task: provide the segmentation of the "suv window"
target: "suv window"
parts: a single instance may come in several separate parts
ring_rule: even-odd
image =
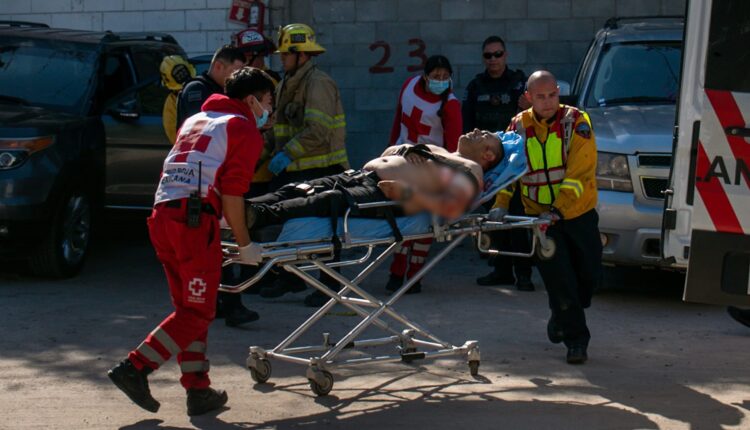
[[[679,89],[679,75],[682,46],[680,42],[638,42],[609,44],[604,46],[591,84],[585,106],[600,106],[624,104],[642,104],[646,103],[675,104]]]
[[[80,112],[85,104],[95,69],[97,54],[93,47],[87,45],[53,40],[22,39],[8,36],[0,38],[0,88],[2,88],[2,95],[21,99],[33,105],[43,106],[71,112]]]
[[[741,92],[750,92],[750,53],[748,49],[750,45],[750,3],[746,0],[713,1],[709,36],[706,71],[705,88],[719,90],[725,90]]]
[[[184,55],[178,46],[164,45],[158,48],[152,47],[132,46],[131,50],[134,60],[139,82],[141,82],[160,77],[160,66],[162,61],[165,56],[174,55]]]
[[[122,93],[134,85],[134,80],[128,58],[124,52],[114,52],[109,54],[105,57],[99,96],[105,106],[112,98]]]
[[[152,82],[138,90],[138,97],[142,114],[147,115],[162,115],[164,105],[165,101],[169,94],[169,90],[161,85],[161,80],[153,80]]]

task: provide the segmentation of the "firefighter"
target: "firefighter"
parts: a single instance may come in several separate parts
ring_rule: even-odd
[[[505,130],[514,116],[520,111],[531,107],[524,96],[527,75],[521,70],[514,70],[507,67],[508,51],[502,38],[494,35],[486,38],[482,45],[482,60],[485,66],[485,71],[475,76],[467,86],[461,106],[465,133],[477,128],[483,130]],[[531,259],[498,255],[489,257],[489,262],[494,270],[487,275],[477,278],[476,283],[483,286],[515,284],[519,291],[534,291],[534,286],[531,280]],[[527,253],[529,248],[529,240],[527,232],[521,229],[516,229],[509,231],[500,231],[489,235],[498,248]],[[510,215],[523,215],[523,207],[518,191],[510,202],[509,211]]]
[[[270,169],[275,176],[272,188],[277,188],[291,182],[299,182],[342,172],[349,167],[345,145],[345,118],[338,87],[329,76],[317,68],[312,60],[314,56],[324,53],[325,49],[317,43],[313,30],[305,24],[290,24],[280,29],[278,47],[284,71],[284,77],[278,87],[275,100],[277,111],[274,132],[275,147]]]
[[[233,72],[243,67],[245,63],[245,56],[240,50],[228,45],[218,48],[213,57],[208,70],[186,84],[178,96],[177,121],[178,128],[189,117],[201,111],[201,106],[212,94],[224,94],[224,82]],[[223,318],[227,326],[233,327],[255,321],[259,319],[258,313],[247,308],[243,305],[241,296],[236,294],[220,292],[218,296],[216,314],[216,318]],[[226,276],[236,275],[232,272],[227,270]]]
[[[345,145],[345,117],[338,87],[328,75],[316,67],[312,58],[325,52],[324,48],[317,43],[314,31],[306,24],[289,24],[280,30],[277,45],[285,75],[277,87],[275,99],[276,112],[273,130],[274,148],[268,168],[274,176],[271,182],[271,191],[293,182],[300,182],[344,172],[349,166]],[[260,296],[267,298],[277,297],[289,292],[297,292],[306,289],[305,284],[287,272],[282,272],[272,287],[261,289]],[[312,307],[319,307],[328,300],[328,296],[317,290],[305,298],[305,305]],[[326,276],[321,276],[322,280],[334,289],[339,284]]]
[[[177,127],[176,123],[177,119],[177,106],[178,94],[186,83],[195,77],[196,73],[195,68],[183,57],[179,55],[171,55],[164,57],[160,66],[160,70],[162,85],[170,91],[165,101],[163,108],[163,114],[162,118],[164,130],[171,144],[175,143]]]
[[[538,261],[538,267],[548,293],[551,315],[547,328],[549,340],[554,343],[564,342],[567,348],[567,363],[580,365],[586,361],[590,333],[586,323],[584,310],[590,306],[593,292],[600,281],[602,248],[598,226],[596,176],[597,154],[594,134],[587,114],[573,107],[559,104],[559,90],[555,76],[546,71],[537,71],[530,76],[525,94],[532,107],[514,116],[509,128],[525,137],[529,171],[519,182],[526,214],[551,221],[547,234],[556,244],[556,252],[551,259]],[[498,193],[494,209],[490,212],[490,219],[498,220],[507,214],[512,191],[504,190]]]
[[[148,220],[150,238],[167,275],[174,311],[153,330],[137,348],[129,353],[127,358],[108,372],[109,379],[137,405],[151,412],[156,412],[161,404],[151,396],[147,376],[176,353],[182,374],[180,381],[187,392],[187,414],[198,415],[223,407],[227,400],[226,392],[210,388],[209,363],[205,357],[208,328],[214,317],[222,263],[219,219],[224,216],[240,248],[240,258],[245,262],[254,261],[245,219],[243,195],[249,187],[252,169],[262,149],[262,140],[257,127],[267,116],[271,106],[273,84],[263,71],[247,67],[235,72],[226,80],[226,94],[212,94],[204,104],[201,112],[186,119],[178,134],[176,143],[165,159],[152,213]]]
[[[402,86],[390,136],[390,145],[400,145],[405,143],[428,144],[446,148],[450,153],[457,150],[462,121],[460,104],[452,90],[452,67],[447,57],[435,54],[427,59],[423,72],[417,76],[409,77]],[[387,291],[394,292],[402,286],[405,279],[412,278],[425,264],[432,241],[428,238],[403,242],[394,255],[388,280],[385,287]],[[421,293],[421,279],[408,290],[407,294]]]

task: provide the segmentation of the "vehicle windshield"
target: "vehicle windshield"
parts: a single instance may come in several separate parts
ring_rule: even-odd
[[[86,45],[50,40],[22,39],[11,37],[0,37],[0,104],[19,104],[39,106],[70,112],[81,112],[96,67],[96,51]]]
[[[631,104],[674,104],[678,95],[680,78],[679,74],[682,46],[681,42],[637,42],[605,45],[592,81],[586,103],[587,107]]]

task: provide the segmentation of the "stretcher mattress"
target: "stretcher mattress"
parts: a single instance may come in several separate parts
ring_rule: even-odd
[[[484,178],[485,186],[483,192],[478,196],[473,205],[473,210],[490,200],[502,189],[510,185],[526,173],[527,167],[523,138],[514,132],[498,132],[504,151],[503,160],[491,170],[485,173]],[[327,239],[332,236],[332,224],[330,218],[305,217],[290,220],[285,223],[277,241],[282,242],[301,240]],[[349,218],[348,224],[350,236],[354,239],[379,239],[389,237],[393,235],[391,227],[386,220],[366,218]],[[404,236],[429,232],[432,222],[430,214],[423,213],[411,216],[395,218],[399,229]],[[343,235],[343,218],[339,218],[338,223],[338,235]]]

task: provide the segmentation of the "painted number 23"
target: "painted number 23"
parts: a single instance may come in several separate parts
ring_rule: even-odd
[[[380,74],[385,73],[392,73],[395,69],[387,64],[391,54],[390,44],[384,41],[376,41],[369,47],[372,52],[380,48],[383,49],[382,57],[377,63],[369,68],[370,73]],[[407,66],[408,72],[422,71],[427,60],[426,51],[426,46],[425,42],[417,38],[413,38],[408,41],[408,45],[414,45],[416,48],[409,52],[407,56],[414,58],[418,58],[421,63]]]

